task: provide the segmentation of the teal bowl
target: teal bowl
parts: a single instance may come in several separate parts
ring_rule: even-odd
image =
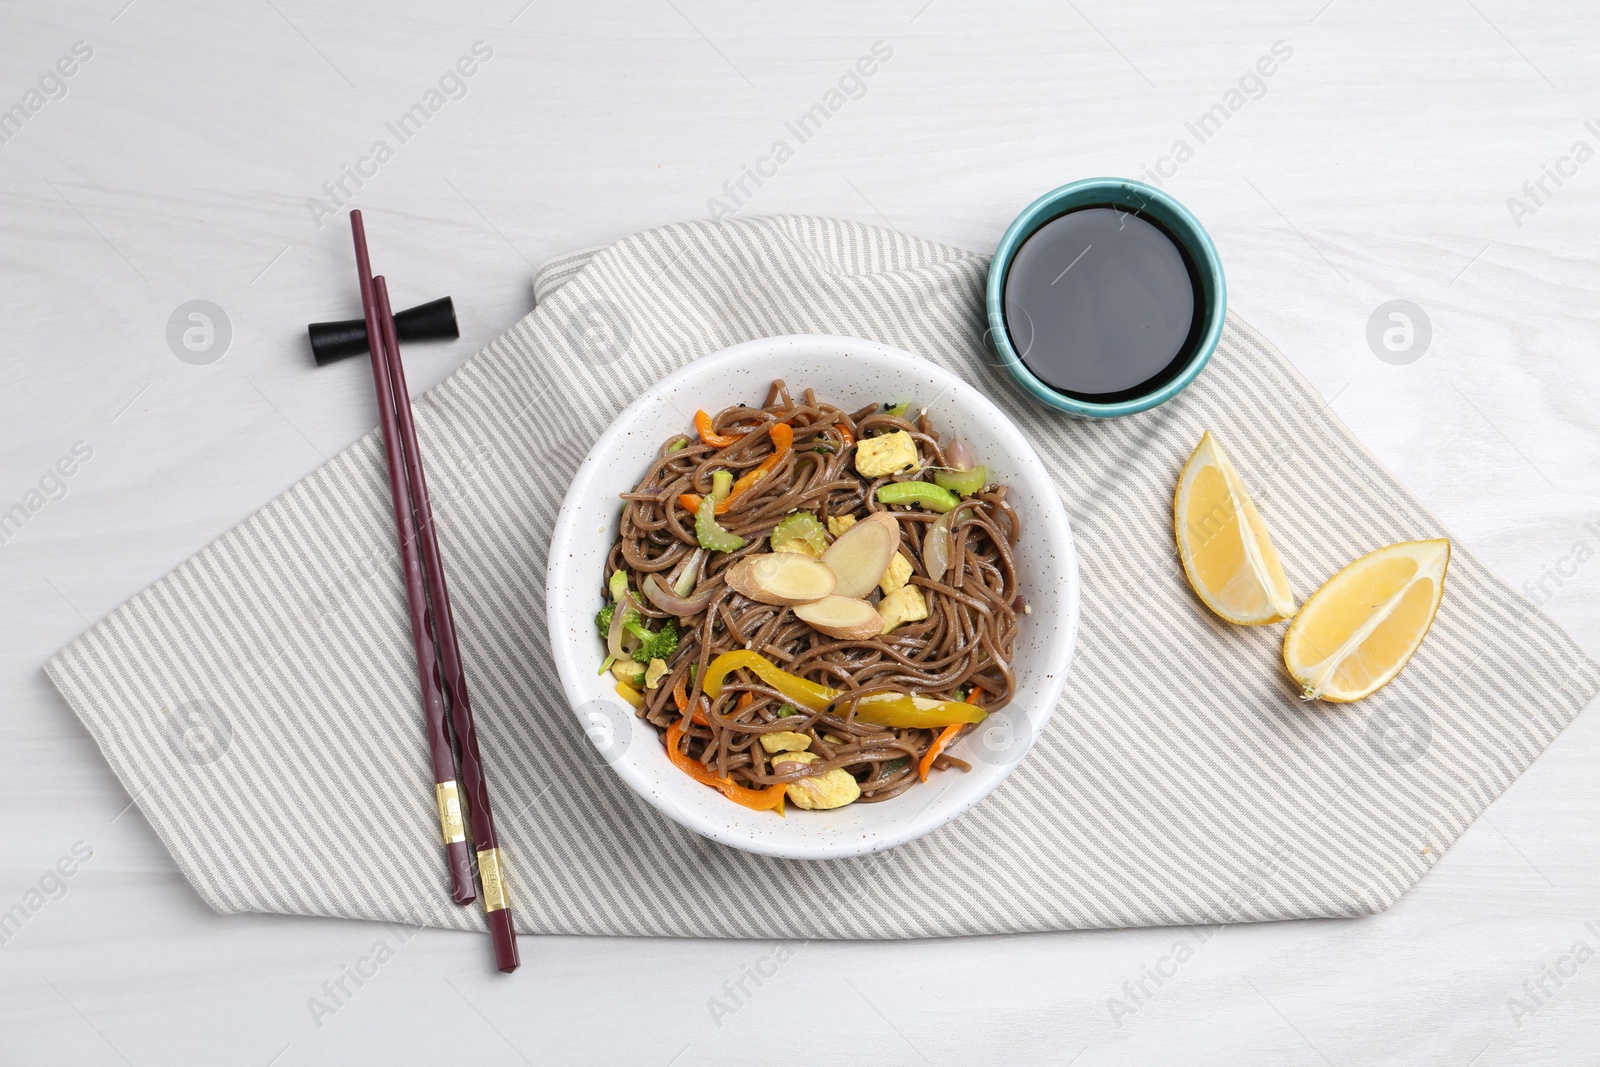
[[[1170,399],[1194,380],[1209,360],[1220,338],[1226,309],[1226,289],[1222,266],[1211,239],[1192,214],[1173,198],[1152,186],[1128,179],[1092,178],[1067,184],[1038,198],[1023,211],[1003,234],[990,265],[986,288],[988,335],[999,361],[1029,394],[1050,407],[1084,417],[1110,418],[1148,410]],[[1200,278],[1201,334],[1194,352],[1179,374],[1145,395],[1112,403],[1098,403],[1075,398],[1053,388],[1032,373],[1015,350],[1004,320],[1003,297],[1007,273],[1020,246],[1042,226],[1075,209],[1113,206],[1157,222],[1183,246]]]

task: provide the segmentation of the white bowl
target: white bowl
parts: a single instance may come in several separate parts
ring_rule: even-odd
[[[788,336],[751,341],[699,359],[646,390],[598,439],[574,477],[556,524],[548,557],[547,614],[552,650],[564,690],[595,750],[645,800],[685,827],[723,844],[761,854],[797,859],[845,858],[887,849],[925,835],[963,814],[996,788],[1041,734],[1061,695],[1074,646],[1079,606],[1078,572],[1068,519],[1052,479],[1022,434],[992,403],[966,382],[929,361],[876,342],[829,336]],[[616,534],[618,494],[628,491],[646,471],[662,440],[690,429],[690,419],[698,407],[713,412],[736,403],[761,404],[774,378],[784,378],[793,394],[812,387],[819,399],[850,411],[871,403],[912,401],[912,411],[925,407],[939,432],[959,434],[996,479],[1010,486],[1007,497],[1022,521],[1022,536],[1016,551],[1021,590],[1032,610],[1021,625],[1012,661],[1018,687],[1012,702],[951,748],[973,768],[940,772],[889,801],[816,812],[791,808],[787,818],[743,808],[673,768],[655,731],[619,699],[609,674],[596,674],[605,652],[592,619],[602,604],[603,566]]]

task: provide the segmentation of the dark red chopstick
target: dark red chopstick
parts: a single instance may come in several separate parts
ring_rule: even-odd
[[[471,865],[471,853],[462,824],[454,758],[438,673],[434,644],[428,621],[428,605],[424,574],[418,552],[403,442],[397,423],[395,399],[384,347],[379,341],[383,322],[376,296],[360,211],[350,212],[362,300],[399,545],[400,556],[436,792],[436,798],[455,902],[470,905],[477,897]]]
[[[508,973],[520,965],[516,939],[504,878],[504,861],[499,848],[454,622],[427,489],[423,461],[415,430],[396,329],[385,279],[379,275],[374,281],[384,353],[393,392],[397,427],[405,451],[407,480],[425,577],[432,608],[431,614],[443,687],[447,697],[460,761],[460,773],[483,890],[482,898],[498,969]]]

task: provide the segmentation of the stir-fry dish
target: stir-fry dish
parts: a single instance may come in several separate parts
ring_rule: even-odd
[[[994,484],[959,439],[941,437],[926,415],[894,401],[848,412],[820,401],[809,388],[796,398],[777,380],[762,406],[696,412],[693,430],[665,440],[638,486],[624,494],[619,537],[607,557],[605,605],[596,618],[617,692],[660,732],[673,765],[741,806],[783,814],[785,801],[809,810],[888,800],[939,771],[971,767],[948,751],[954,741],[1013,697],[1012,647],[1023,612],[1013,552],[1021,530],[1004,485]]]

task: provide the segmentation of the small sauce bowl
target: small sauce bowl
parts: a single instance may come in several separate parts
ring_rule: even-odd
[[[991,263],[986,288],[988,335],[1000,362],[1029,394],[1046,405],[1082,417],[1110,418],[1151,409],[1174,396],[1195,379],[1210,358],[1220,338],[1226,310],[1226,285],[1220,260],[1209,236],[1189,211],[1169,195],[1149,185],[1128,179],[1092,178],[1067,184],[1038,198],[1021,213],[1002,236]],[[1024,242],[1046,224],[1076,209],[1109,206],[1157,223],[1179,244],[1193,265],[1198,280],[1197,305],[1200,324],[1198,339],[1179,372],[1142,395],[1107,404],[1068,395],[1041,380],[1022,360],[1007,329],[1004,313],[1005,284],[1008,270]]]

